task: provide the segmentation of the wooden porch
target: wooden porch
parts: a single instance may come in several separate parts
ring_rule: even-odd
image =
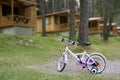
[[[36,12],[36,4],[35,0],[0,0],[0,28],[10,27],[14,26],[27,27],[31,27],[35,28],[36,26],[36,15],[37,17]]]

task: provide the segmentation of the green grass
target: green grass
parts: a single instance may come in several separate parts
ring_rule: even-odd
[[[2,35],[1,33],[0,38],[0,80],[94,80],[119,80],[119,79],[118,75],[112,75],[115,77],[113,77],[109,75],[99,75],[93,76],[89,74],[83,74],[71,76],[72,75],[54,74],[43,73],[39,71],[36,71],[24,68],[25,66],[35,64],[46,64],[54,60],[57,60],[58,58],[58,57],[64,49],[64,45],[59,41],[57,40],[58,36],[53,36],[41,37],[41,35],[35,35],[31,37],[18,36],[14,35]],[[120,43],[120,37],[111,37],[109,42],[108,43],[104,43],[99,37],[90,37],[90,41],[92,42],[92,45],[90,46],[88,51],[92,52],[94,51],[103,53],[107,58],[108,59],[113,59],[111,60],[118,59],[120,60],[120,51],[119,47]],[[81,48],[77,47],[78,48],[73,48],[74,46],[70,46],[74,49],[72,50],[75,51],[81,51]],[[87,76],[89,77],[86,77]]]
[[[26,70],[14,70],[10,69],[12,70],[7,70],[2,72],[1,74],[0,72],[1,76],[0,74],[0,80],[71,80],[71,77],[69,76],[58,75],[52,74],[47,74],[39,72],[39,73],[34,71]]]
[[[112,60],[116,59],[120,60],[120,48],[119,50],[120,42],[120,37],[110,37],[108,42],[105,42],[101,39],[103,38],[97,37],[91,37],[90,40],[91,41],[93,45],[91,45],[90,50],[90,52],[97,51],[95,52],[99,52],[105,55],[107,59],[111,59]]]

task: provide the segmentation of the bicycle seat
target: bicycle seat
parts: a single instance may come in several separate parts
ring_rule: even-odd
[[[89,42],[84,42],[83,44],[84,46],[88,46],[92,44]]]

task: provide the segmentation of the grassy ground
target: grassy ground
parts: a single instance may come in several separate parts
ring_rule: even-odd
[[[110,37],[109,42],[103,42],[101,38],[99,37],[91,37],[90,39],[93,44],[91,47],[92,51],[93,51],[93,50],[101,53],[105,55],[107,59],[111,59],[112,60],[116,59],[120,60],[120,48],[119,50],[120,42],[120,37]]]
[[[73,76],[60,74],[50,74],[39,72],[39,71],[37,72],[33,70],[31,70],[24,68],[28,65],[35,64],[46,64],[54,60],[58,60],[57,59],[60,54],[64,49],[64,47],[62,43],[57,40],[58,36],[53,36],[41,37],[41,35],[35,35],[31,37],[27,37],[11,35],[0,35],[0,80],[94,80],[119,80],[119,78],[117,75],[113,74],[111,74],[115,77],[113,77],[109,75],[104,75],[106,76],[100,75],[94,76],[87,74],[82,74]],[[107,43],[102,42],[101,38],[97,37],[90,37],[90,40],[92,43],[91,47],[89,47],[89,51],[91,52],[96,51],[103,53],[107,58],[108,59],[112,59],[112,60],[116,59],[120,60],[120,51],[119,47],[120,43],[120,37],[111,37],[109,42]],[[80,48],[76,47],[78,48],[73,48],[73,51],[81,51],[81,48]],[[87,76],[89,77],[86,77]]]

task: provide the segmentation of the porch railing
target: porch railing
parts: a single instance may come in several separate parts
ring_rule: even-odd
[[[0,19],[1,25],[0,26],[3,27],[3,26],[7,26],[12,25],[12,16],[8,15],[6,16],[1,17],[1,21]]]
[[[26,26],[30,26],[30,18],[28,17],[23,16],[15,15],[13,19],[14,19],[14,24],[17,25]]]
[[[2,16],[0,20],[0,27],[4,27],[13,25],[22,26],[30,27],[30,24],[31,22],[29,17],[17,15],[11,16],[13,15],[9,15],[5,16]]]

